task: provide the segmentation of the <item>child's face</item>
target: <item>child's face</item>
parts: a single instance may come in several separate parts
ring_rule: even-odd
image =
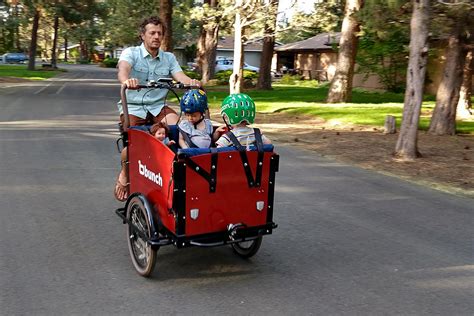
[[[195,112],[193,113],[185,113],[185,115],[188,121],[194,124],[194,123],[198,122],[201,118],[202,117],[202,113],[200,112]]]
[[[166,135],[165,129],[163,128],[158,128],[154,135],[156,139],[161,140],[159,141],[163,141],[165,139]]]

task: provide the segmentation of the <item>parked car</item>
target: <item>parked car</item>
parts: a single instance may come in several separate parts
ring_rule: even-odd
[[[216,59],[216,64],[215,71],[217,72],[221,71],[232,70],[233,68],[233,60],[231,59],[218,59],[217,61]],[[244,71],[245,70],[256,72],[259,72],[259,68],[254,66],[252,66],[244,62],[243,67]]]
[[[198,67],[198,64],[195,62],[187,62],[186,65],[188,68],[188,70],[193,71],[197,71]]]
[[[26,54],[22,53],[4,53],[6,54],[2,55],[2,59],[3,63],[24,63],[28,60],[28,56]]]

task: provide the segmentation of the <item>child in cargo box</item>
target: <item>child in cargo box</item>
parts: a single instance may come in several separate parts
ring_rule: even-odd
[[[248,125],[253,124],[255,118],[256,110],[254,101],[246,94],[238,93],[240,94],[231,94],[224,99],[221,106],[221,115],[223,116],[224,122],[231,127],[229,127],[230,131],[219,138],[216,142],[216,147],[222,147],[233,146],[237,147],[240,145],[248,148],[250,146],[255,144],[260,134],[263,144],[271,144],[271,141],[267,137],[260,133],[258,129],[249,127]]]
[[[166,124],[162,122],[160,122],[153,124],[150,128],[150,132],[156,139],[160,140],[164,144],[168,146],[174,145],[175,141],[174,140],[170,140],[168,136],[169,134],[169,128]]]
[[[181,112],[185,114],[186,119],[181,121],[178,126],[179,128],[179,144],[181,148],[209,148],[213,141],[217,139],[218,132],[213,132],[213,127],[210,120],[205,117],[205,113],[208,109],[208,105],[206,93],[200,89],[193,89],[186,92],[181,99],[180,104]]]

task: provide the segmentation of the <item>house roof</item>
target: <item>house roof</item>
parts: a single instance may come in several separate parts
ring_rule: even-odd
[[[232,36],[219,36],[217,47],[218,50],[224,50],[233,51],[234,49],[234,37]],[[262,38],[258,38],[256,39],[250,40],[244,43],[244,51],[254,51],[261,52],[263,47],[263,40]],[[183,44],[175,47],[174,49],[181,50],[179,49],[184,49],[185,46],[190,45],[192,44],[190,43],[185,43]],[[275,47],[282,44],[278,43],[275,43]]]
[[[219,36],[219,38],[217,48],[219,50],[234,50],[234,37],[232,36]],[[251,41],[253,42],[248,42],[244,43],[244,50],[247,51],[262,51],[263,46],[261,41]]]
[[[305,40],[300,41],[283,45],[278,47],[275,47],[275,51],[280,52],[298,51],[307,50],[312,50],[310,51],[319,50],[324,50],[331,49],[332,44],[339,43],[340,37],[340,32],[335,33],[322,33],[312,37]]]

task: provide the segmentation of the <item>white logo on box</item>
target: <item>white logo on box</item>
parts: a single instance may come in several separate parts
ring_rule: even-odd
[[[148,169],[146,165],[141,163],[140,159],[138,162],[139,173],[146,178],[162,187],[163,185],[163,180],[160,173],[156,173]]]

